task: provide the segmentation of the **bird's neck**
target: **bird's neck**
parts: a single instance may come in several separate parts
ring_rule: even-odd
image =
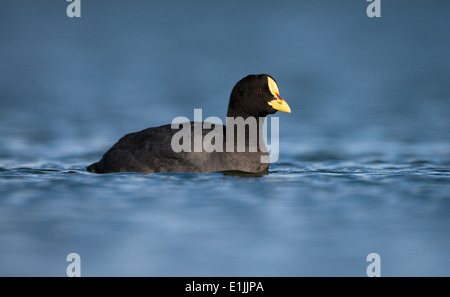
[[[233,133],[234,143],[235,149],[241,143],[245,140],[245,151],[253,151],[248,148],[256,145],[257,151],[262,151],[266,150],[263,131],[264,124],[266,117],[259,117],[249,116],[245,117],[241,115],[233,117],[227,116],[226,122],[227,136],[228,139],[229,133]]]

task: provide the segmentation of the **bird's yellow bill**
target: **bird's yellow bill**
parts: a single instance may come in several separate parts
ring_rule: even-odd
[[[270,91],[274,96],[276,99],[269,101],[268,104],[273,108],[280,111],[288,113],[291,113],[291,110],[288,104],[281,98],[280,99],[279,91],[278,87],[276,83],[272,78],[268,76],[268,86]]]
[[[268,104],[273,108],[279,111],[285,112],[287,113],[291,113],[291,110],[288,104],[284,100],[277,96],[276,99],[269,101]]]

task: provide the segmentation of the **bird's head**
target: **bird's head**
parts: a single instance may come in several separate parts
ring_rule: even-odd
[[[231,93],[228,109],[227,117],[236,117],[241,116],[245,118],[250,116],[259,117],[264,117],[277,111],[289,113],[292,111],[289,106],[280,96],[278,85],[273,77],[267,74],[261,74],[259,75],[249,75],[240,80],[234,87]]]

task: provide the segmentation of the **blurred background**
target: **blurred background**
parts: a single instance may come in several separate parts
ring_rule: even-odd
[[[449,1],[381,0],[381,19],[366,16],[366,0],[333,1],[179,1],[81,0],[81,19],[66,16],[67,1],[4,0],[0,2],[0,275],[65,275],[65,256],[72,251],[81,254],[84,275],[213,276],[364,276],[369,252],[381,254],[383,275],[450,275],[449,247],[450,177],[450,79]],[[293,109],[291,114],[276,114],[280,119],[280,158],[265,178],[247,178],[209,174],[116,174],[99,176],[86,173],[84,168],[96,160],[124,134],[171,122],[177,115],[193,119],[193,108],[203,108],[203,117],[214,116],[225,118],[230,90],[239,79],[251,73],[268,73],[277,79],[281,95]]]

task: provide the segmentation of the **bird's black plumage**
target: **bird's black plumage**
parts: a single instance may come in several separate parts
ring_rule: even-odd
[[[126,172],[142,172],[146,173],[161,172],[204,172],[237,171],[255,173],[263,173],[268,171],[268,163],[261,162],[261,156],[269,156],[263,140],[254,152],[249,146],[249,130],[245,135],[245,152],[237,151],[236,144],[237,130],[234,134],[234,149],[231,153],[226,148],[227,131],[226,126],[214,124],[209,128],[203,127],[203,123],[190,122],[191,136],[191,148],[194,148],[194,131],[201,131],[202,139],[206,136],[216,140],[223,139],[222,150],[211,151],[204,147],[201,152],[175,152],[171,145],[173,136],[181,130],[172,128],[170,124],[158,127],[149,128],[139,132],[128,134],[123,137],[103,155],[102,159],[88,167],[88,171],[99,173]],[[228,107],[227,120],[241,117],[245,120],[251,117],[262,118],[279,110],[286,112],[290,112],[289,106],[279,97],[278,90],[274,79],[265,73],[260,75],[249,75],[240,80],[234,87],[231,93]],[[257,119],[257,126],[258,132],[262,127]]]

